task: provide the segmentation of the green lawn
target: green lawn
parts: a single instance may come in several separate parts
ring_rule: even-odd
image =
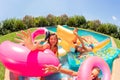
[[[115,38],[114,39],[114,40],[118,48],[120,49],[120,40]]]
[[[4,41],[9,40],[13,42],[14,42],[14,38],[17,37],[15,32],[2,36],[0,36],[0,43]],[[0,63],[0,80],[4,80],[4,74],[5,70],[4,66]],[[116,43],[118,48],[120,48],[120,40],[114,38],[114,39]],[[39,37],[41,38],[45,37],[43,36]],[[32,31],[36,29],[31,29]]]

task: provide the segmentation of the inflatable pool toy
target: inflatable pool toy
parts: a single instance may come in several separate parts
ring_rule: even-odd
[[[120,49],[111,47],[107,48],[109,49],[101,50],[96,52],[95,55],[96,56],[102,57],[108,64],[112,72],[112,67],[114,59],[116,59],[118,56],[120,52]]]
[[[52,64],[57,66],[59,63],[59,61],[52,51],[47,49],[46,50],[42,52],[43,51],[31,51],[25,47],[21,45],[17,44],[14,43],[9,41],[7,41],[3,42],[0,46],[0,59],[1,61],[5,66],[7,68],[11,71],[17,74],[23,75],[26,76],[45,76],[49,74],[45,74],[43,70],[41,69],[43,68],[45,64]],[[6,49],[7,46],[7,51]]]
[[[32,36],[31,34],[33,40],[38,36],[42,34],[45,34],[47,30],[47,29],[43,27],[44,28],[38,28],[34,31],[32,32]]]
[[[105,40],[96,45],[93,49],[93,51],[94,53],[101,49],[105,46],[110,42],[110,39],[109,38]]]
[[[58,55],[59,57],[64,56],[68,53],[62,48],[64,47],[58,46]]]
[[[79,53],[74,53],[74,50],[72,50],[69,52],[68,53],[67,58],[70,69],[75,70],[73,71],[78,71],[79,67],[83,62],[86,58],[86,56],[98,56],[102,58],[106,61],[110,68],[110,70],[112,70],[112,66],[114,59],[116,59],[118,56],[120,52],[120,49],[111,47],[103,49],[101,49],[95,53],[91,52],[87,53],[88,54],[83,54],[80,59],[79,57],[78,59]]]
[[[58,66],[59,62],[58,58],[57,58],[51,50],[47,49],[43,51],[34,50],[36,51],[31,51],[27,48],[26,47],[19,44],[14,43],[9,41],[5,41],[1,43],[0,46],[0,60],[5,66],[7,68],[12,72],[19,75],[28,76],[32,76],[30,77],[35,76],[33,77],[37,76],[35,77],[40,76],[45,76],[50,74],[52,73],[45,74],[43,69],[45,64],[46,64],[50,65],[49,64],[53,65]],[[38,34],[37,32],[35,32],[32,34],[33,39],[39,34],[44,34],[45,32],[45,30],[43,29],[39,30],[41,29],[39,29]],[[41,32],[39,32],[39,31],[43,31]]]
[[[75,37],[75,35],[73,34],[73,31],[70,30],[64,27],[59,25],[57,26],[57,35],[58,35],[58,37],[61,39],[61,42],[58,44],[61,45],[63,47],[63,49],[65,49],[67,53],[68,51],[70,51],[71,48],[75,47],[75,45],[73,44],[73,42],[72,42]],[[99,44],[98,45],[95,44],[95,47],[94,47],[93,52],[95,52],[99,50],[105,46],[110,42],[110,39],[107,39],[101,42],[99,42]],[[91,42],[93,42],[94,41],[94,43],[96,43],[97,42],[96,39],[90,37],[90,36],[87,36],[86,38],[89,37],[90,38],[90,40],[93,40]],[[80,45],[80,41],[79,40],[77,40],[77,44]],[[83,36],[84,38],[85,36]],[[90,41],[89,42],[90,42]]]
[[[91,56],[93,57],[90,57],[83,62],[79,69],[78,74],[77,80],[91,80],[91,77],[90,76],[93,68],[96,67],[100,68],[101,72],[102,70],[103,75],[102,80],[110,80],[111,75],[109,67],[107,63],[101,58],[96,56]]]
[[[72,41],[73,40],[75,36],[72,31],[63,27],[59,25],[57,27],[57,32],[56,32],[58,36],[61,40],[61,43],[58,44],[61,45],[67,52],[71,49],[70,48],[75,46]],[[79,40],[78,42],[77,40],[78,43],[76,44],[80,44]]]
[[[98,42],[93,36],[89,35],[85,36],[82,36],[82,38],[84,38],[87,42],[89,44],[97,44]]]

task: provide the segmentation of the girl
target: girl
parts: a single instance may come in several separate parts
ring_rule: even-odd
[[[21,42],[25,44],[24,45],[29,49],[32,50],[32,51],[37,49],[38,50],[43,50],[48,49],[52,50],[57,57],[58,57],[58,45],[57,47],[58,43],[58,39],[57,35],[53,33],[54,34],[50,34],[48,38],[48,42],[46,44],[42,45],[38,43],[34,44],[32,40],[31,33],[29,29],[27,32],[23,31],[21,31],[21,34],[17,34],[17,36],[19,36],[23,41]]]
[[[81,43],[81,46],[77,45],[75,45],[75,53],[78,52],[80,52],[80,56],[78,57],[81,57],[81,53],[82,54],[86,52],[91,52],[93,50],[94,46],[91,44],[88,46],[85,45],[81,36],[78,36],[78,35],[75,31],[74,35],[78,38]]]

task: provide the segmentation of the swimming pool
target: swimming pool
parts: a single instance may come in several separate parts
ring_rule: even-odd
[[[60,58],[60,60],[63,65],[62,67],[69,69],[71,69],[75,71],[78,71],[78,69],[81,64],[85,59],[84,57],[81,59],[77,59],[77,57],[76,59],[77,55],[75,56],[73,51],[73,55],[72,52],[68,52],[69,54]],[[81,36],[87,36],[91,35],[92,36],[99,42],[101,42],[109,38],[111,38],[105,35],[94,32],[88,31],[89,30],[78,29],[78,34]],[[96,53],[97,56],[100,56],[104,58],[105,60],[106,58],[106,56],[105,56],[102,54],[100,53],[104,53],[103,52],[107,54],[108,54],[107,49],[111,47],[112,47],[112,45],[111,40],[106,46],[102,48],[98,51]],[[56,32],[57,31],[56,28],[57,27],[49,27],[47,28],[49,31]],[[111,71],[112,69],[112,63],[113,59],[111,59],[111,61],[106,60],[106,61],[110,67]],[[74,28],[73,27],[63,26],[64,27],[70,30],[74,30]],[[62,74],[61,73],[61,77],[70,77],[68,75]],[[91,56],[94,56],[94,54],[92,53],[88,54]],[[108,55],[107,57],[108,58]]]

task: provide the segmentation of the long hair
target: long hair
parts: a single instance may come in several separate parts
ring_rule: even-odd
[[[50,34],[50,36],[48,38],[48,42],[50,45],[51,48],[50,39],[50,37],[55,35],[55,36],[57,39],[57,41],[54,47],[57,47],[58,49],[58,38],[56,34],[54,33]]]

